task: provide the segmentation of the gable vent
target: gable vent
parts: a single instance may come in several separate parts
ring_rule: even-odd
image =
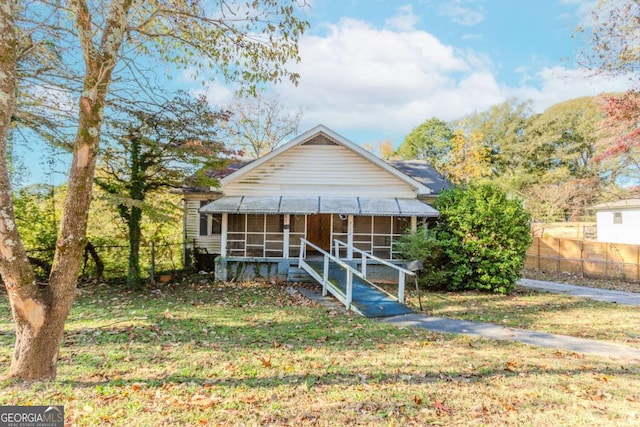
[[[337,145],[336,143],[328,138],[324,135],[321,134],[316,136],[308,141],[302,144],[303,145]]]

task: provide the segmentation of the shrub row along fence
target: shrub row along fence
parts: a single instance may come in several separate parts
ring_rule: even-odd
[[[525,267],[551,272],[563,272],[596,277],[622,279],[634,281],[640,281],[640,245],[597,242],[582,240],[565,239],[546,237],[534,237],[533,242],[527,253]]]

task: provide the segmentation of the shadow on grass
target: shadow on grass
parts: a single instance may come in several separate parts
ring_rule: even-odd
[[[506,368],[502,366],[493,366],[474,373],[456,371],[455,369],[444,371],[425,372],[418,375],[411,371],[377,372],[370,373],[354,371],[350,372],[327,372],[315,374],[277,374],[255,377],[221,376],[217,377],[173,374],[159,377],[138,377],[127,379],[104,379],[93,381],[71,380],[61,380],[56,382],[64,386],[91,388],[98,386],[105,388],[119,388],[131,386],[139,387],[143,385],[148,388],[162,388],[168,385],[185,385],[210,388],[215,387],[234,389],[267,389],[282,385],[290,387],[304,386],[308,388],[327,386],[380,386],[442,384],[499,382],[510,379],[534,377],[543,382],[543,377],[573,377],[586,374],[592,376],[621,377],[628,376],[637,377],[639,372],[635,369],[622,367],[596,369],[585,367],[569,369],[546,369],[538,367],[524,367],[516,369]]]
[[[410,331],[301,301],[288,294],[280,287],[271,285],[217,284],[203,284],[180,287],[166,287],[156,292],[120,294],[116,289],[97,289],[88,291],[77,302],[69,321],[61,354],[61,362],[73,365],[76,378],[97,378],[89,381],[60,380],[60,383],[77,387],[98,385],[120,387],[143,382],[149,387],[158,387],[164,384],[189,384],[228,387],[272,387],[279,384],[304,385],[308,387],[339,384],[378,384],[451,382],[456,381],[474,382],[496,377],[513,377],[519,375],[570,375],[585,373],[584,369],[548,369],[537,366],[514,369],[504,366],[504,362],[492,362],[476,372],[466,372],[458,363],[442,362],[433,368],[425,361],[408,360],[402,365],[375,368],[356,365],[357,370],[350,371],[350,365],[319,368],[316,373],[304,374],[283,373],[275,367],[257,365],[257,371],[252,374],[225,372],[224,367],[215,373],[198,365],[198,354],[224,354],[229,358],[255,355],[267,350],[280,349],[285,353],[302,357],[308,349],[319,349],[338,356],[344,352],[391,351],[395,348],[401,348],[411,341],[433,338],[431,355],[438,354],[445,360],[447,355],[438,352],[438,346],[455,340],[443,335],[421,331]],[[111,380],[105,372],[174,363],[192,357],[203,374],[170,373]],[[609,375],[638,375],[638,369],[611,368],[604,364],[593,372]],[[500,349],[507,354],[514,344],[481,340],[476,351]],[[14,344],[6,324],[0,321],[0,343],[8,347]],[[584,307],[581,301],[551,305],[552,310],[564,311],[575,305]],[[429,306],[430,311],[450,305],[450,301],[444,300]],[[119,366],[126,352],[131,359]],[[536,305],[547,309],[550,303]],[[504,300],[511,298],[490,295]],[[542,350],[552,355],[553,350]]]

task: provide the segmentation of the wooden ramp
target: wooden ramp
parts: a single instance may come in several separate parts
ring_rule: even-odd
[[[413,313],[415,312],[390,295],[376,287],[373,283],[363,278],[356,275],[352,275],[351,309],[366,317],[387,317]],[[300,266],[306,271],[317,281],[324,286],[330,287],[329,291],[340,300],[342,296],[347,295],[347,268],[330,259],[328,262],[328,284],[323,284],[324,266],[324,261],[307,260]]]

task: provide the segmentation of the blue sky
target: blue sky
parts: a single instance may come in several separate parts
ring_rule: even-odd
[[[482,111],[511,97],[532,101],[535,109],[541,111],[558,102],[582,96],[627,89],[627,79],[589,78],[575,65],[579,50],[587,46],[588,37],[574,37],[576,27],[584,26],[589,30],[590,14],[596,0],[413,0],[312,0],[305,14],[312,25],[300,44],[302,61],[294,67],[301,75],[300,86],[283,85],[276,88],[287,106],[293,110],[303,109],[301,132],[321,123],[355,142],[374,144],[391,139],[397,146],[413,128],[434,116],[447,121],[460,118],[475,111]],[[209,85],[207,93],[211,99],[221,101],[229,94],[219,86]]]
[[[321,123],[357,143],[374,145],[390,139],[397,146],[412,129],[431,117],[452,121],[475,111],[482,111],[511,97],[532,101],[535,109],[541,111],[558,102],[582,96],[627,89],[628,80],[586,76],[575,63],[579,50],[586,46],[587,37],[572,37],[577,26],[585,26],[589,30],[590,13],[597,0],[306,0],[310,6],[301,12],[312,25],[300,42],[302,62],[291,66],[302,76],[298,87],[285,83],[274,87],[285,107],[291,111],[302,110],[304,115],[300,127],[301,132]],[[190,80],[188,70],[174,76],[173,83],[195,93],[206,93],[213,105],[223,105],[231,100],[233,89],[221,83],[210,83],[203,88]],[[33,152],[25,159],[33,168],[31,181],[39,181],[40,161]]]

